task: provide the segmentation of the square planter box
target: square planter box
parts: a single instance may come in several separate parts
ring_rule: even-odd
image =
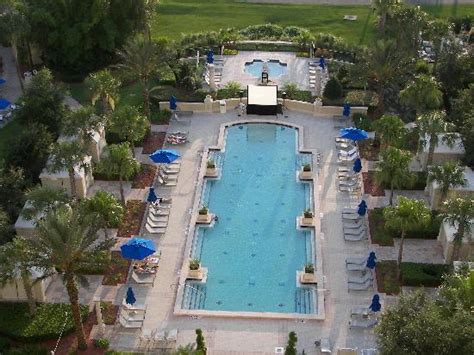
[[[301,170],[299,173],[299,176],[300,180],[312,180],[313,177],[312,172],[313,171],[305,171]]]
[[[308,218],[302,216],[300,220],[301,227],[302,226],[313,226],[314,224],[314,217]]]
[[[200,280],[202,280],[204,277],[204,272],[203,268],[200,267],[198,270],[188,270],[188,272],[187,279]]]
[[[216,168],[206,168],[205,177],[218,177],[218,169]]]
[[[315,273],[306,273],[303,271],[302,273],[301,271],[300,282],[303,284],[315,284],[316,282],[316,277]]]
[[[197,221],[197,223],[202,224],[210,224],[212,222],[213,216],[214,215],[207,213],[209,214],[204,215],[198,214]]]

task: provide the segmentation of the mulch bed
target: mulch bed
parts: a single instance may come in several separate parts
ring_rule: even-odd
[[[400,291],[400,285],[397,279],[396,274],[397,265],[395,260],[386,260],[378,262],[375,269],[377,281],[377,289],[379,293],[385,293],[389,295],[397,295]]]
[[[359,141],[358,144],[360,156],[360,157],[365,159],[367,160],[374,161],[378,160],[378,156],[380,151],[380,144],[372,139],[367,139],[369,140]]]
[[[143,150],[142,153],[145,154],[150,154],[157,150],[162,148],[165,140],[166,133],[162,132],[149,132],[145,138],[143,146]]]
[[[146,203],[138,200],[131,200],[126,203],[125,210],[125,214],[122,222],[118,229],[117,236],[119,238],[129,238],[133,235],[138,235],[140,231],[141,224],[145,211],[146,207]]]
[[[108,268],[103,278],[102,285],[115,286],[118,284],[123,284],[126,282],[131,263],[130,260],[124,259],[119,251],[113,251],[111,254],[111,260]]]
[[[141,168],[140,170],[135,177],[132,183],[132,188],[134,188],[143,189],[153,185],[153,184],[157,170],[157,167],[153,165],[145,164],[141,164]]]
[[[115,305],[111,302],[107,301],[102,301],[101,303],[102,313],[104,324],[109,325],[114,325],[116,321],[118,312],[119,310],[119,306]]]
[[[364,186],[364,190],[365,194],[369,194],[372,196],[385,196],[385,191],[383,188],[376,184],[375,179],[374,173],[372,172],[363,172],[362,174]]]

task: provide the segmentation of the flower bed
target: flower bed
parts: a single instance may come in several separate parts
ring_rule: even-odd
[[[101,285],[106,285],[115,286],[118,284],[124,284],[126,281],[131,262],[128,260],[123,258],[120,252],[116,251],[111,253],[111,260]]]
[[[163,146],[166,134],[167,133],[161,132],[149,132],[146,137],[144,142],[142,154],[150,154],[154,152],[158,149],[161,149]]]
[[[375,181],[375,177],[373,172],[363,172],[362,174],[364,186],[364,190],[365,194],[369,194],[372,196],[385,196],[385,191],[381,186],[377,185]]]
[[[368,139],[363,141],[358,142],[360,157],[365,159],[367,160],[374,161],[378,160],[378,156],[380,151],[380,144],[372,139]]]
[[[129,200],[126,204],[124,219],[119,227],[117,234],[117,238],[129,238],[133,235],[138,235],[140,232],[141,222],[143,218],[145,211],[146,207],[146,203],[136,200]]]
[[[117,317],[118,309],[119,311],[119,306],[115,305],[111,302],[107,301],[102,301],[101,304],[102,315],[104,324],[109,325],[114,325]]]
[[[136,175],[133,180],[132,184],[132,188],[134,188],[143,189],[153,185],[157,169],[156,165],[142,164],[141,163],[140,170]]]
[[[377,262],[375,270],[376,272],[377,284],[377,288],[378,292],[383,293],[390,295],[397,295],[400,291],[400,285],[397,279],[396,275],[396,271],[397,265],[395,260],[385,260],[383,261]]]

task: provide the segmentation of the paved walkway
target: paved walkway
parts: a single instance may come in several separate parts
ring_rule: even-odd
[[[17,69],[11,48],[7,47],[0,46],[0,55],[3,59],[3,73],[0,73],[0,77],[4,78],[6,81],[6,83],[0,86],[0,96],[7,99],[13,103],[17,101],[22,94],[21,84],[17,73]]]
[[[441,244],[436,240],[410,239],[405,239],[403,255],[403,261],[410,262],[444,264],[443,250]],[[378,260],[397,260],[399,247],[400,243],[400,239],[396,238],[394,241],[394,246],[390,247],[374,246]]]

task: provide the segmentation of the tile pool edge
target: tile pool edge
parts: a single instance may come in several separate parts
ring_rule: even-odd
[[[174,315],[193,316],[212,316],[242,318],[297,319],[306,319],[325,320],[324,280],[322,266],[321,237],[321,229],[318,180],[318,166],[315,164],[316,150],[304,149],[303,145],[304,127],[275,119],[244,119],[224,123],[220,126],[217,145],[208,147],[202,154],[201,161],[198,172],[198,180],[195,192],[190,223],[189,227],[186,232],[186,244],[183,256],[183,264],[180,269],[179,280],[177,287],[174,311]],[[315,306],[316,313],[309,314],[299,313],[261,312],[229,311],[199,310],[184,309],[182,306],[186,286],[187,266],[187,262],[191,254],[196,225],[197,216],[203,188],[205,184],[205,173],[209,152],[215,150],[225,151],[225,140],[226,129],[241,124],[272,124],[289,127],[295,129],[297,134],[297,153],[312,153],[313,179],[307,180],[313,184],[312,192],[313,194],[312,199],[315,218],[315,222],[312,227],[314,232],[313,249],[313,253],[316,259],[315,267],[316,271],[316,280],[317,284],[314,290],[316,294]]]

